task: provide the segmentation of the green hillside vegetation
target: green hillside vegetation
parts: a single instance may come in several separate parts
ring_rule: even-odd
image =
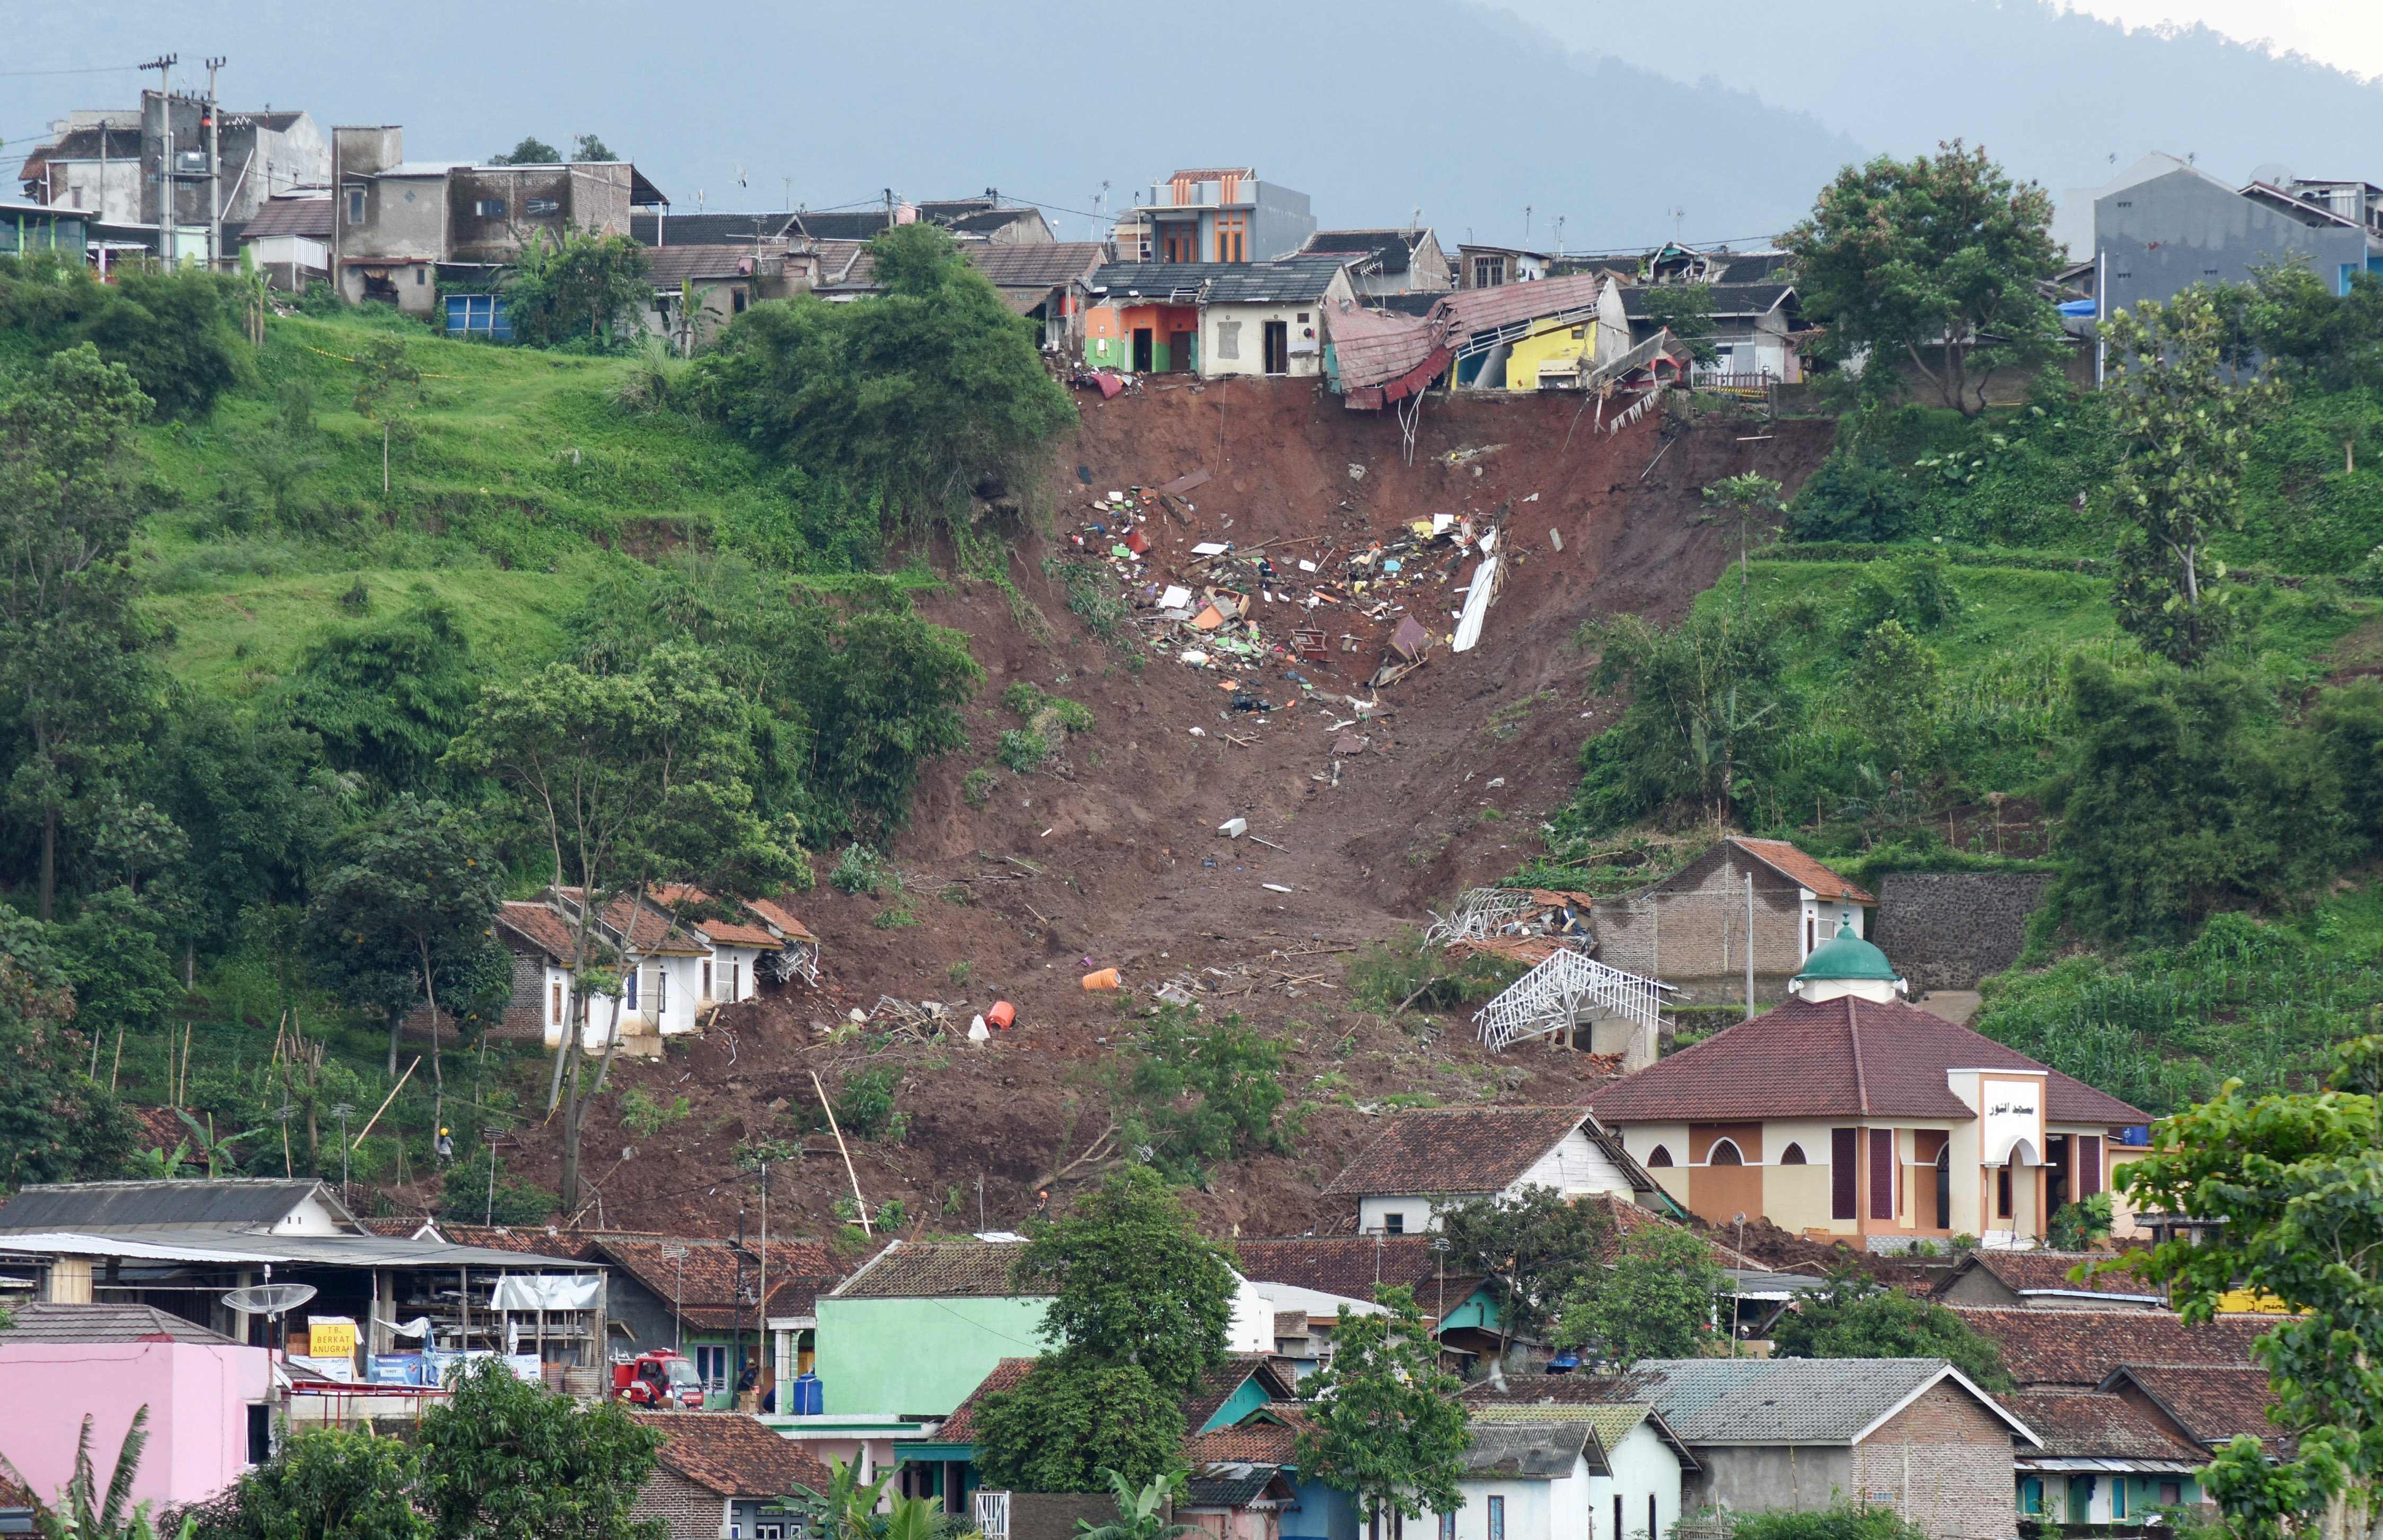
[[[2193,325],[2235,360],[2264,354],[2271,400],[2242,395],[2214,363],[2181,388],[2246,418],[2241,436],[2186,447],[2133,408],[2125,377],[2100,395],[2077,395],[2048,376],[2027,404],[1973,416],[1888,400],[1843,416],[1836,450],[1775,518],[1784,537],[1699,598],[1686,621],[1664,632],[1624,617],[1587,630],[1604,684],[1630,691],[1624,717],[1583,747],[1581,792],[1553,825],[1537,881],[1574,869],[1636,885],[1648,873],[1605,863],[1632,827],[1740,828],[1797,842],[1865,880],[1896,869],[2047,867],[2059,874],[2028,958],[1989,987],[1980,1029],[2158,1114],[2177,1110],[2239,1075],[2257,1090],[2310,1086],[2383,998],[2383,903],[2371,863],[2383,849],[2383,686],[2371,678],[2383,641],[2383,470],[2364,450],[2383,437],[2383,393],[2334,318],[2383,313],[2383,288],[2363,280],[2346,300],[2271,274],[2252,290],[2191,296],[2145,318],[2176,337]],[[2179,644],[2192,595],[2136,576],[2132,608],[2118,601],[2141,506],[2123,499],[2179,466],[2215,509],[2197,572],[2205,642],[2183,667],[2155,652]],[[1735,485],[1713,489],[1720,502],[1760,495]]]
[[[46,259],[0,259],[0,519],[16,562],[0,579],[0,892],[19,918],[0,955],[0,1047],[99,1082],[99,1096],[183,1106],[202,1119],[189,1161],[208,1168],[325,1170],[336,1107],[377,1105],[398,1068],[392,1025],[427,979],[457,1007],[464,1048],[496,1003],[486,938],[490,906],[562,878],[612,891],[687,879],[729,895],[803,884],[810,851],[898,832],[927,762],[967,745],[962,709],[982,682],[963,638],[916,615],[912,597],[937,581],[923,566],[884,571],[889,540],[941,523],[962,551],[996,573],[1041,446],[1072,415],[1019,322],[937,229],[892,231],[876,253],[892,292],[868,306],[773,302],[743,314],[705,357],[683,361],[597,325],[553,350],[448,339],[393,312],[316,302],[274,315],[252,279],[133,273],[108,287]],[[350,1163],[366,1181],[422,1169],[435,1120],[468,1143],[546,1100],[545,1076],[483,1043],[457,1085],[450,1038]],[[43,1152],[31,1078],[0,1093],[0,1187],[31,1158],[49,1176],[115,1174],[122,1127]],[[530,743],[582,759],[615,797],[616,822],[557,842],[519,758]],[[560,260],[531,275],[554,302],[612,305],[641,253],[610,253],[592,301]],[[658,748],[677,737],[694,782],[675,783]],[[575,1130],[581,1078],[573,1075],[564,1124]]]

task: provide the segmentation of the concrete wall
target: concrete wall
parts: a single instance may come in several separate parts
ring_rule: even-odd
[[[1295,253],[1315,231],[1317,226],[1308,195],[1262,179],[1254,184],[1255,205],[1249,213],[1249,256],[1255,261],[1274,260]],[[1244,184],[1244,195],[1248,195],[1252,184]]]
[[[1842,904],[1834,894],[1804,899],[1800,885],[1723,844],[1653,888],[1632,897],[1599,901],[1593,913],[1599,959],[1615,967],[1664,980],[1688,992],[1684,1004],[1721,1004],[1743,999],[1747,926],[1745,879],[1750,872],[1754,885],[1755,993],[1758,1005],[1785,999],[1785,986],[1811,948],[1834,936]],[[1856,934],[1869,935],[1868,910],[1857,904],[1851,913]]]
[[[1683,1501],[1690,1509],[1706,1507],[1755,1511],[1779,1509],[1807,1511],[1825,1509],[1852,1496],[1852,1450],[1844,1447],[1779,1445],[1775,1446],[1701,1446],[1692,1448],[1702,1469],[1685,1477]]]
[[[1288,349],[1286,374],[1294,376],[1314,376],[1322,373],[1321,312],[1327,299],[1290,304],[1217,304],[1201,310],[1200,372],[1204,378],[1265,375],[1264,330],[1266,322],[1283,323]]]
[[[1890,1507],[1932,1535],[1948,1540],[2006,1540],[2016,1534],[2015,1509],[2005,1497],[2014,1487],[2013,1448],[2009,1428],[1965,1392],[1946,1381],[1934,1386],[1853,1449],[1850,1497],[1874,1507]]]
[[[1048,1300],[1031,1297],[916,1299],[827,1299],[818,1300],[818,1370],[826,1413],[948,1415],[1003,1358],[1036,1356],[1052,1344],[1043,1326]]]
[[[2368,262],[2368,240],[2358,228],[2329,224],[2311,227],[2189,168],[2169,173],[2103,196],[2093,206],[2104,316],[2143,300],[2165,300],[2194,283],[2247,282],[2253,266],[2293,261],[2310,266],[2332,292],[2342,292],[2341,269],[2364,270]]]
[[[1982,979],[2011,967],[2024,945],[2027,924],[2054,879],[2051,873],[1890,873],[1882,881],[1877,941],[1915,991],[1975,989]]]
[[[1613,1448],[1605,1452],[1611,1475],[1593,1477],[1588,1484],[1588,1540],[1631,1540],[1648,1532],[1648,1501],[1653,1498],[1655,1520],[1649,1540],[1665,1540],[1682,1515],[1683,1474],[1678,1454],[1643,1421]],[[1619,1497],[1621,1521],[1617,1531],[1615,1499]]]
[[[1592,1511],[1586,1462],[1576,1457],[1571,1472],[1551,1481],[1515,1478],[1465,1479],[1458,1484],[1463,1504],[1455,1515],[1454,1540],[1587,1540]],[[1490,1508],[1492,1498],[1503,1501],[1502,1534],[1492,1534]]]
[[[39,1496],[52,1499],[70,1478],[84,1416],[93,1418],[93,1450],[105,1477],[138,1409],[147,1406],[150,1440],[131,1489],[133,1500],[173,1505],[206,1500],[231,1485],[247,1467],[248,1407],[267,1400],[271,1357],[265,1348],[171,1342],[130,1343],[13,1343],[0,1348],[0,1448]]]

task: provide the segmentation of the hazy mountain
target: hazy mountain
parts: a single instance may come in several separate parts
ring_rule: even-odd
[[[1317,0],[1226,0],[1191,7],[933,3],[685,9],[655,0],[597,0],[502,5],[432,0],[396,11],[262,0],[237,8],[121,0],[105,12],[19,8],[9,59],[21,69],[117,64],[179,49],[184,86],[203,54],[230,55],[222,89],[232,105],[304,106],[324,121],[405,124],[407,154],[426,159],[488,156],[532,131],[558,145],[590,129],[636,162],[684,208],[778,207],[785,192],[816,209],[876,198],[885,186],[914,198],[984,189],[1084,211],[1106,179],[1113,206],[1175,166],[1251,163],[1268,178],[1308,191],[1326,224],[1403,223],[1415,207],[1449,239],[1522,240],[1552,241],[1556,216],[1572,249],[1637,244],[1673,232],[1680,208],[1690,237],[1762,236],[1807,208],[1815,187],[1861,147],[1805,116],[1717,85],[1690,88],[1618,59],[1578,56],[1517,21],[1450,0],[1387,0],[1358,14]],[[67,108],[131,101],[142,77],[120,74],[10,76],[0,131],[19,150]],[[1063,237],[1084,237],[1089,218],[1054,212]]]
[[[1704,0],[1692,6],[1623,5],[1614,0],[1497,0],[1571,44],[1631,61],[1685,81],[1715,76],[1775,105],[1803,111],[1875,150],[1908,154],[1957,136],[1985,145],[2010,167],[2056,191],[2100,182],[2151,150],[2191,155],[2219,177],[2244,178],[2255,165],[2277,160],[2305,176],[2383,178],[2383,87],[2297,56],[2270,55],[2201,28],[2137,31],[2036,0]]]

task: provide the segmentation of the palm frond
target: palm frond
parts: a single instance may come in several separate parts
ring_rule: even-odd
[[[147,1424],[149,1407],[145,1403],[136,1411],[122,1442],[106,1494],[105,1505],[98,1516],[100,1531],[111,1535],[121,1528],[130,1493],[149,1435]],[[86,1437],[89,1424],[86,1419]]]

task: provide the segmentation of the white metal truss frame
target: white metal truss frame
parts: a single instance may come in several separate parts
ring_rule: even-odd
[[[1526,1039],[1568,1033],[1585,1011],[1625,1018],[1648,1032],[1656,1029],[1668,987],[1656,980],[1622,970],[1566,948],[1529,970],[1475,1014],[1478,1038],[1494,1052]]]
[[[1425,931],[1425,942],[1431,946],[1442,947],[1463,941],[1482,941],[1499,933],[1502,929],[1528,913],[1535,906],[1527,892],[1520,890],[1485,887],[1464,891],[1446,916],[1433,911],[1431,923]]]

